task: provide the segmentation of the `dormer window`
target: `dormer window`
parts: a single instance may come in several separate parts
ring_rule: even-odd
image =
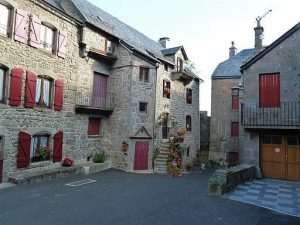
[[[183,70],[183,60],[181,58],[177,58],[177,66],[176,64],[177,68],[177,72],[182,72]]]
[[[54,29],[51,28],[43,24],[41,24],[40,37],[40,48],[52,53],[53,53],[54,45],[54,37],[55,33]]]
[[[108,53],[112,53],[113,52],[112,43],[111,41],[107,40],[106,41],[106,52]]]
[[[0,21],[0,34],[3,35],[8,35],[9,27],[10,10],[9,8],[1,4],[0,5],[0,16],[1,14]]]

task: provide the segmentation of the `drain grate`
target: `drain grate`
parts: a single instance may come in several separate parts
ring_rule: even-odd
[[[98,180],[88,179],[83,179],[85,180],[81,180],[66,184],[67,186],[71,186],[74,187],[83,185],[95,182]]]

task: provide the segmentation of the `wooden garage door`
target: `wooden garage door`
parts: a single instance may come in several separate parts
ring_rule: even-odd
[[[263,175],[264,177],[280,179],[293,180],[300,180],[300,138],[296,136],[271,135],[270,135],[261,135],[261,164]]]
[[[138,141],[135,143],[135,147],[134,164],[134,170],[148,170],[148,160],[149,146],[149,142],[147,141]]]

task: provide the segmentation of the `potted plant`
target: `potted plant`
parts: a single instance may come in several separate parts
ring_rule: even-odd
[[[66,167],[70,167],[74,164],[74,160],[70,157],[65,157],[62,162],[62,166]]]
[[[221,196],[224,192],[225,184],[224,180],[222,180],[217,177],[214,176],[210,178],[208,182],[208,195],[211,196]]]
[[[176,166],[175,168],[174,166],[173,177],[177,177],[182,176],[181,169],[180,168]]]
[[[106,159],[106,155],[104,151],[98,151],[100,152],[96,152],[93,157],[93,162],[96,163],[104,163]]]
[[[192,165],[191,163],[187,163],[186,165],[186,169],[187,171],[191,171],[193,166]]]

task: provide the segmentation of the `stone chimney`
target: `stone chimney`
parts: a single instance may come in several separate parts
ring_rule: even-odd
[[[261,22],[262,17],[257,17],[259,18],[256,18],[257,25],[254,29],[255,33],[255,50],[259,50],[262,49],[263,46],[262,45],[263,36],[264,28],[262,27],[260,22]]]
[[[163,37],[159,39],[158,42],[165,48],[167,48],[167,42],[171,40],[167,37]]]
[[[237,50],[237,47],[236,49],[235,44],[233,40],[231,43],[232,45],[229,49],[229,58],[230,58],[236,54]]]

